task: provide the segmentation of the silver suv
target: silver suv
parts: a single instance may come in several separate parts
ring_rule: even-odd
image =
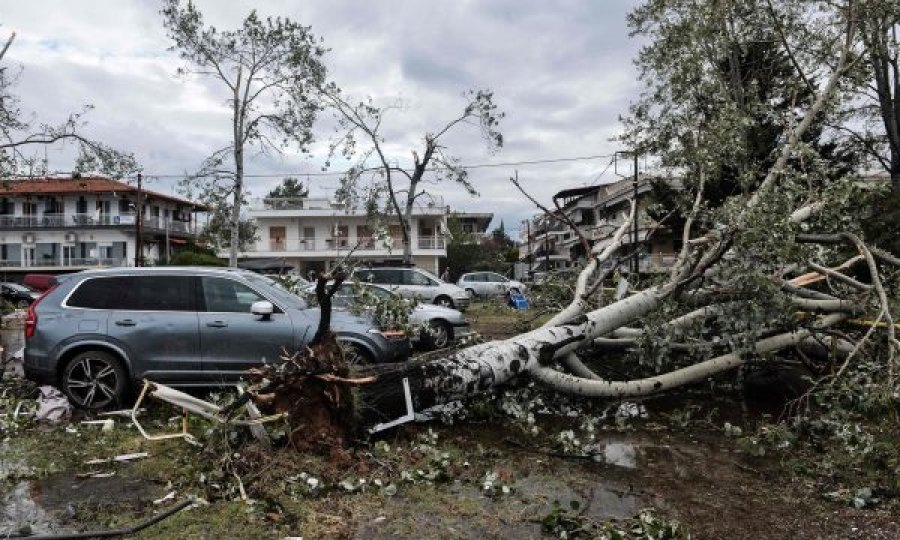
[[[134,382],[144,378],[169,384],[197,386],[224,384],[237,380],[248,368],[279,359],[285,351],[292,353],[312,339],[319,321],[319,309],[309,308],[302,299],[276,286],[272,280],[247,271],[233,269],[160,267],[85,271],[60,278],[60,283],[31,305],[26,316],[25,375],[32,380],[59,386],[78,407],[97,409],[124,401]],[[410,350],[408,338],[380,330],[370,317],[334,310],[331,327],[349,351],[353,361],[393,361],[406,359]]]
[[[445,282],[430,272],[417,268],[393,267],[356,269],[352,276],[362,282],[383,285],[404,297],[412,298],[446,307],[464,310],[469,306],[470,301],[466,291],[456,285]]]

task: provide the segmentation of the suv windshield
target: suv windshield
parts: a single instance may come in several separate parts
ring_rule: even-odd
[[[305,309],[308,307],[305,301],[300,297],[291,293],[282,287],[276,280],[257,274],[246,274],[241,276],[259,289],[265,294],[268,295],[278,302],[283,304],[287,307],[294,309]]]

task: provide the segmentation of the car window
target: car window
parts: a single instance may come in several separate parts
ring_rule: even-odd
[[[418,286],[433,286],[438,284],[436,282],[427,276],[419,272],[411,270],[404,270],[404,284]]]
[[[369,286],[371,287],[367,287],[367,291],[377,298],[383,299],[387,299],[391,298],[395,296],[395,294],[391,292],[380,287],[375,287]]]
[[[483,273],[476,273],[478,274],[474,274],[474,278],[473,281],[480,282],[488,282],[487,275]]]
[[[289,291],[276,281],[260,275],[251,274],[244,277],[256,287],[263,290],[264,293],[284,306],[297,309],[304,309],[308,307],[304,299],[300,296]],[[281,312],[276,305],[276,314]],[[301,291],[304,288],[300,287]]]
[[[403,283],[402,270],[386,269],[372,269],[370,270],[363,270],[360,274],[363,279],[360,281],[388,285],[399,285]]]
[[[368,269],[360,270],[355,274],[358,274],[360,281],[366,282],[379,283],[383,283],[383,278],[384,278],[382,270]]]
[[[495,273],[488,273],[487,276],[488,276],[488,280],[492,282],[497,282],[504,283],[508,281],[510,281],[505,277]]]
[[[245,284],[227,278],[209,277],[202,277],[203,296],[207,312],[230,313],[249,313],[253,303],[260,301],[267,301],[269,300]]]
[[[152,276],[122,276],[94,278],[83,281],[70,296],[66,305],[72,307],[135,311],[196,311],[194,288],[195,277],[187,276],[156,275]]]
[[[462,276],[462,281],[465,282],[473,281],[471,275],[467,274],[467,275]]]

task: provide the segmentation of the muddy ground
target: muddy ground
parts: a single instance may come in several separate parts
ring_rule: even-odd
[[[780,453],[752,456],[722,426],[727,422],[749,434],[774,411],[771,403],[756,405],[730,395],[689,394],[644,402],[647,418],[606,417],[589,433],[579,429],[580,420],[565,414],[538,414],[533,425],[506,416],[494,400],[472,404],[470,418],[447,425],[438,421],[405,426],[380,438],[362,441],[352,450],[350,463],[338,466],[323,457],[297,454],[292,448],[263,451],[245,432],[213,430],[209,423],[192,418],[191,429],[206,448],[175,440],[146,442],[126,420],[117,418],[111,431],[80,423],[82,415],[61,426],[36,425],[23,418],[11,419],[23,388],[17,382],[3,384],[3,430],[0,452],[0,533],[54,533],[122,527],[143,520],[191,495],[206,501],[141,532],[137,538],[280,538],[288,535],[309,538],[536,538],[558,536],[563,529],[547,526],[562,514],[586,530],[605,523],[631,524],[627,520],[645,508],[664,523],[679,522],[696,538],[900,538],[898,507],[893,499],[858,510],[844,498],[827,495],[852,486],[853,470],[824,476],[811,465],[823,456]],[[487,310],[473,313],[480,331],[493,337],[515,334],[524,324],[522,316]],[[151,405],[146,424],[154,431],[176,431],[179,421],[176,410]],[[569,429],[592,445],[591,456],[560,445],[559,435]],[[150,456],[121,463],[87,464],[88,460],[144,451]]]

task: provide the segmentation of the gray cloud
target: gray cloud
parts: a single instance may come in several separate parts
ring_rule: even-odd
[[[491,88],[507,116],[502,125],[507,145],[498,155],[488,155],[476,129],[460,129],[445,140],[451,152],[466,163],[506,162],[613,153],[617,145],[609,140],[619,132],[618,118],[639,89],[632,61],[640,44],[628,38],[624,17],[638,0],[598,2],[591,0],[558,0],[422,1],[409,0],[304,2],[300,0],[276,0],[264,2],[200,0],[198,4],[208,21],[222,28],[233,27],[255,6],[262,15],[284,15],[311,26],[331,50],[326,60],[332,77],[348,94],[387,103],[402,97],[405,109],[392,112],[385,124],[386,147],[394,160],[405,164],[422,136],[460,112],[463,102],[459,95],[468,88]],[[54,121],[90,102],[97,108],[88,116],[90,135],[135,153],[148,173],[178,173],[195,169],[208,153],[227,144],[229,123],[225,91],[213,81],[174,76],[180,60],[167,49],[170,45],[160,22],[157,3],[144,0],[49,1],[40,3],[0,0],[0,36],[13,29],[19,33],[10,57],[24,67],[19,88],[24,108],[36,111],[40,120]],[[454,186],[439,186],[433,190],[457,208],[496,212],[510,230],[533,211],[507,181],[517,168],[525,186],[545,201],[558,189],[615,177],[594,178],[606,166],[606,159],[548,165],[479,169],[470,172],[482,196],[473,200]],[[254,173],[318,172],[321,167],[332,122],[324,117],[317,125],[317,139],[311,159],[291,152],[281,156],[254,156],[247,168]],[[62,171],[70,167],[70,152],[53,149],[47,155]],[[313,190],[325,194],[336,185],[336,177],[313,177]],[[279,181],[275,179],[251,179],[250,190],[261,195]],[[156,190],[171,188],[172,180],[159,180]]]

